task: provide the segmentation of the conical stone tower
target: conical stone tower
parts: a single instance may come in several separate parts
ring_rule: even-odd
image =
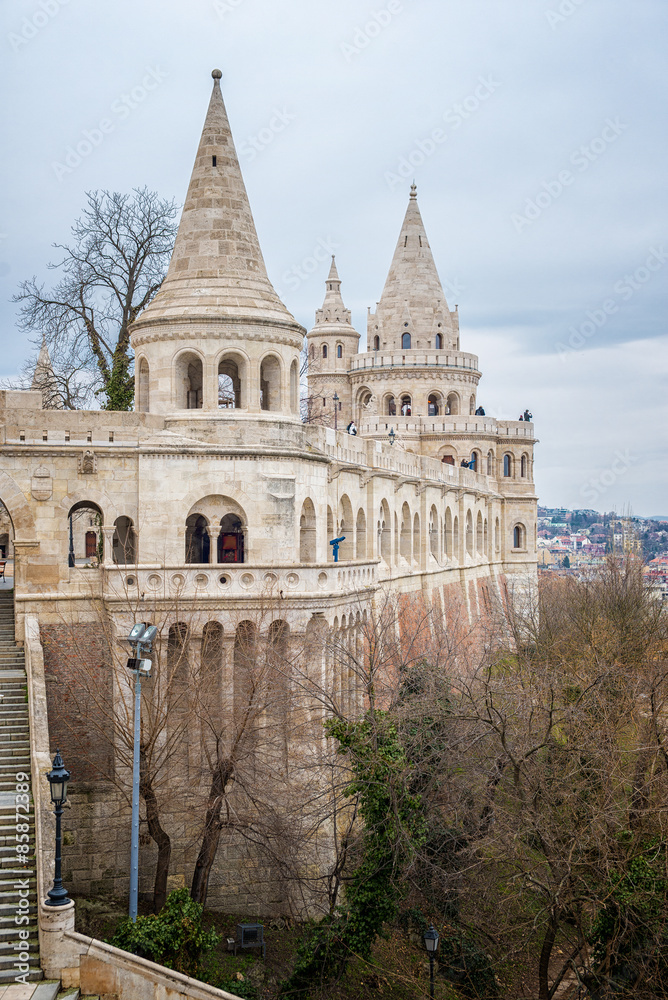
[[[182,411],[204,411],[188,414],[188,420],[216,417],[227,419],[265,413],[299,420],[299,356],[305,332],[283,304],[271,284],[266,271],[220,87],[221,71],[213,70],[214,85],[168,272],[158,294],[133,325],[131,339],[136,356],[137,410],[178,416]]]

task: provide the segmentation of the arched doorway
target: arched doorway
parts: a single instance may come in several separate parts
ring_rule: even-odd
[[[103,517],[101,509],[93,502],[84,500],[73,505],[68,514],[69,543],[68,548],[68,565],[72,567],[96,561],[102,562],[103,556]]]
[[[112,541],[112,550],[114,563],[119,564],[133,564],[136,560],[136,535],[132,519],[125,516],[121,516],[114,521],[115,529]]]

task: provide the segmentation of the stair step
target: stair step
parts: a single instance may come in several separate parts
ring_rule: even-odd
[[[31,1000],[53,1000],[62,995],[61,991],[61,985],[60,981],[49,980],[45,980],[37,986]],[[64,995],[69,995],[73,1000],[79,996],[78,988],[74,991],[63,991]]]

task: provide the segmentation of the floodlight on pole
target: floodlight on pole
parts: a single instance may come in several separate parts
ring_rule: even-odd
[[[158,631],[156,626],[139,622],[134,625],[126,641],[134,648],[135,656],[128,659],[127,666],[135,675],[133,759],[132,808],[129,910],[130,919],[136,922],[138,906],[139,819],[140,750],[141,726],[141,680],[150,678],[152,661],[142,656],[143,651],[150,652]]]

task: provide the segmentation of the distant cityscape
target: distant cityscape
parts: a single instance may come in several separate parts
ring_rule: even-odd
[[[601,566],[609,555],[635,554],[643,560],[646,579],[661,600],[668,600],[668,518],[636,516],[630,513],[621,515],[614,511],[603,513],[590,509],[571,510],[538,506],[538,532],[537,539],[539,572],[545,572],[581,576],[590,569]]]

